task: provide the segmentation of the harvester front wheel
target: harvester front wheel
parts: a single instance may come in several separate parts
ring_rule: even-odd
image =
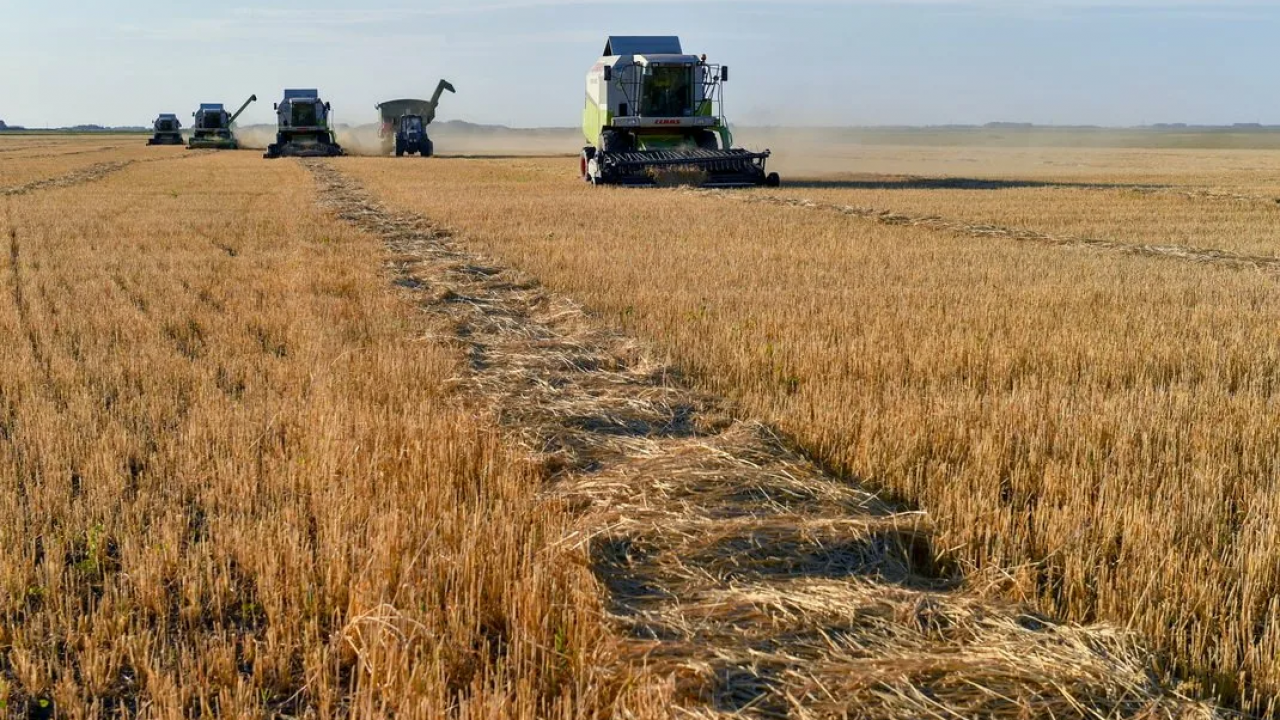
[[[696,146],[700,149],[705,150],[718,150],[718,141],[717,137],[713,132],[706,130],[702,130],[697,133],[695,137]]]
[[[778,173],[769,173],[765,180],[765,186],[772,188],[776,188],[781,186],[781,179]]]

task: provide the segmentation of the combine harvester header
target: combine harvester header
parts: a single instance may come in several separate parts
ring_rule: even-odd
[[[587,96],[582,128],[588,144],[581,157],[582,178],[595,184],[657,184],[673,178],[681,182],[716,187],[780,185],[779,175],[764,172],[769,151],[753,152],[733,147],[733,138],[723,114],[723,83],[729,79],[728,67],[706,63],[706,56],[685,55],[678,36],[615,36],[608,39],[603,56],[587,74]]]

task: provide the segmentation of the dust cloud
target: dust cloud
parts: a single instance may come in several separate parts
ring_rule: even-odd
[[[580,131],[568,128],[546,129],[515,129],[445,122],[432,124],[427,130],[440,157],[531,156],[577,156],[583,145]],[[336,140],[348,155],[374,157],[386,154],[379,136],[380,124],[372,123],[358,126],[340,126],[335,130]],[[263,149],[276,140],[276,127],[267,125],[257,125],[235,129],[242,148]]]
[[[350,155],[375,157],[384,155],[383,145],[379,135],[380,126],[376,124],[355,126],[339,126],[335,132],[336,140],[346,153]]]
[[[376,156],[383,154],[378,135],[379,126],[374,124],[354,127],[340,126],[335,132],[337,141],[349,155]],[[266,149],[268,145],[274,143],[277,137],[277,127],[270,125],[256,125],[236,128],[235,134],[242,148],[249,149]]]
[[[476,126],[459,123],[434,123],[429,129],[437,155],[445,156],[578,156],[584,144],[580,130],[568,128],[518,129],[500,127]]]
[[[269,144],[275,142],[276,136],[276,130],[275,126],[259,125],[243,127],[235,127],[234,135],[242,148],[251,149],[266,149]]]
[[[1094,175],[1128,171],[1144,154],[1123,149],[1156,146],[1179,139],[1142,131],[1071,128],[1051,129],[1026,129],[941,127],[937,128],[739,127],[734,128],[735,146],[756,151],[771,150],[768,170],[782,174],[784,182],[800,180],[844,180],[868,178],[923,177],[977,178],[1013,175],[1026,178]],[[577,157],[585,143],[579,128],[516,128],[447,121],[433,123],[428,130],[439,157]],[[348,154],[360,156],[384,155],[377,122],[353,126],[338,126],[336,139]],[[276,129],[272,124],[237,128],[236,133],[244,149],[264,149],[276,139]]]

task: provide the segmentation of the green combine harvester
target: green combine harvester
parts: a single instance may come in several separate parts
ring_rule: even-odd
[[[180,145],[184,143],[181,132],[181,123],[175,114],[167,113],[158,116],[153,124],[154,134],[147,142],[148,146],[157,145]]]
[[[277,133],[276,142],[269,145],[263,158],[272,159],[286,157],[333,157],[343,155],[344,151],[338,143],[331,123],[332,107],[321,98],[316,88],[304,89],[285,89],[283,99],[274,105],[277,115]]]
[[[205,149],[232,150],[240,148],[233,132],[234,123],[250,104],[258,100],[255,93],[235,113],[229,115],[222,104],[201,104],[200,108],[193,115],[195,122],[188,144],[189,149]]]
[[[770,151],[754,152],[733,147],[733,138],[722,110],[723,83],[729,79],[728,67],[708,64],[705,57],[684,54],[678,36],[635,37],[609,37],[604,52],[587,76],[587,96],[582,129],[589,145],[583,149],[580,168],[583,179],[594,184],[647,185],[674,183],[713,187],[778,186],[781,178],[775,173],[766,173],[765,167]]]

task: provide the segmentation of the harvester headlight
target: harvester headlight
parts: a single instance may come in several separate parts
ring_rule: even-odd
[[[616,118],[614,124],[621,127],[638,127],[640,124],[640,117],[628,116],[630,117],[624,117]]]

